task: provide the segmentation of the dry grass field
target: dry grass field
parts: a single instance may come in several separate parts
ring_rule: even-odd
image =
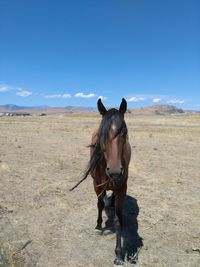
[[[42,117],[38,116],[22,117],[0,117],[0,266],[81,267],[89,266],[102,267],[113,266],[115,241],[115,233],[98,235],[94,230],[97,212],[96,205],[96,198],[92,184],[92,178],[88,177],[76,190],[69,192],[69,188],[73,186],[80,178],[89,158],[89,150],[87,146],[90,142],[91,133],[99,126],[100,116],[94,112],[83,113],[52,115]],[[126,118],[132,150],[128,186],[128,196],[124,216],[126,231],[124,235],[124,247],[125,253],[133,253],[138,249],[138,258],[135,265],[125,261],[125,266],[170,267],[200,267],[200,115],[189,115],[147,116],[127,114]],[[107,216],[104,212],[104,222]]]

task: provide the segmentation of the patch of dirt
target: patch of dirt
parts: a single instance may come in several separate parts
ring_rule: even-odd
[[[14,261],[14,253],[21,260],[10,266],[39,266],[44,267],[113,266],[115,242],[115,234],[105,232],[101,235],[96,234],[94,230],[97,215],[96,198],[90,177],[74,191],[69,192],[70,188],[78,181],[89,159],[89,150],[87,146],[90,142],[92,132],[99,126],[100,116],[94,112],[85,114],[67,114],[43,116],[19,117],[0,117],[0,184],[1,188],[0,201],[0,266],[4,266],[2,258],[8,254]],[[200,217],[199,213],[200,197],[200,115],[146,116],[127,114],[126,120],[129,131],[129,137],[132,148],[132,158],[129,170],[128,195],[125,202],[124,213],[123,247],[125,256],[125,266],[180,267],[184,266],[193,267],[200,266]],[[112,226],[113,212],[111,208],[104,211],[104,223]]]

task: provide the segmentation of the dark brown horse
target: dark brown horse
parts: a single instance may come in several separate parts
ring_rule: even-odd
[[[115,250],[116,258],[114,262],[115,264],[119,265],[123,264],[121,241],[122,223],[122,209],[127,190],[128,168],[131,155],[131,148],[128,139],[128,133],[126,124],[124,120],[124,114],[127,109],[127,103],[125,99],[122,99],[119,110],[113,108],[108,110],[105,108],[100,99],[99,98],[97,105],[102,118],[99,128],[93,135],[90,147],[90,162],[83,178],[76,186],[71,189],[72,190],[90,174],[93,177],[94,189],[97,195],[98,201],[97,205],[98,209],[98,215],[96,229],[98,230],[102,230],[102,212],[104,208],[104,202],[106,195],[106,191],[109,190],[113,191],[112,200],[115,207],[115,218],[116,240],[116,246]]]

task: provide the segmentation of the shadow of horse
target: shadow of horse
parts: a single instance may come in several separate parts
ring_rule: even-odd
[[[124,202],[123,211],[123,228],[122,233],[123,245],[122,250],[123,248],[123,260],[127,259],[127,261],[133,264],[137,263],[139,252],[143,245],[143,239],[139,236],[138,231],[138,224],[137,217],[139,213],[139,207],[136,199],[128,195],[127,195]],[[115,233],[114,224],[115,211],[113,206],[109,205],[105,209],[106,214],[108,218],[105,224],[104,232],[106,235],[107,229],[109,229],[108,233],[113,232],[111,233]],[[111,203],[112,201],[112,196],[108,197],[108,202]]]

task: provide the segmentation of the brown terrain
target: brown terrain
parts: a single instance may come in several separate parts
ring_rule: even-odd
[[[96,112],[70,111],[39,116],[39,112],[29,116],[0,117],[0,266],[79,267],[85,266],[108,267],[113,266],[115,241],[115,233],[106,230],[100,235],[94,231],[97,213],[96,204],[96,198],[90,176],[72,192],[68,191],[81,177],[89,158],[89,150],[87,146],[90,142],[91,134],[99,126],[100,116]],[[125,266],[170,267],[200,267],[200,115],[187,113],[171,112],[175,114],[160,115],[156,112],[136,113],[131,110],[126,115],[126,120],[129,131],[129,137],[132,148],[132,157],[129,170],[128,194],[124,207],[124,219],[123,246],[125,257]],[[113,211],[109,206],[104,214],[104,222],[113,218]],[[133,262],[128,262],[127,257]]]

